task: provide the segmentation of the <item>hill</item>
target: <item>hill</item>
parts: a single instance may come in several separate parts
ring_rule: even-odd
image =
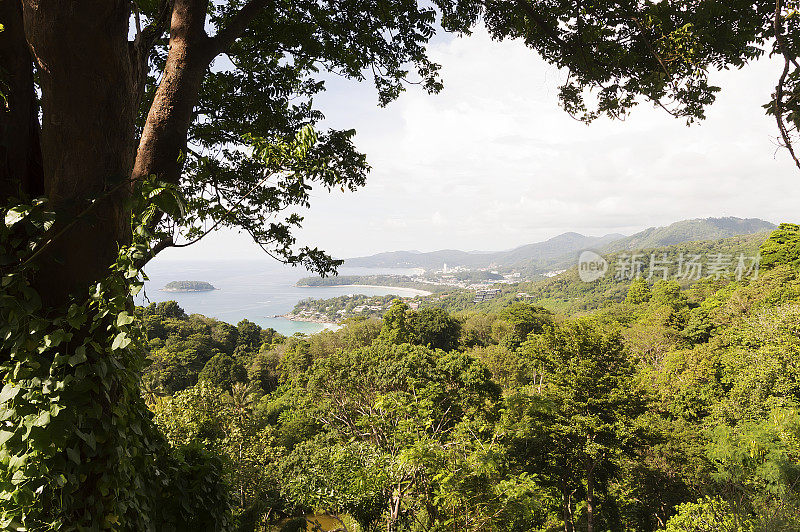
[[[422,268],[429,270],[442,268],[443,264],[473,268],[497,267],[506,268],[545,267],[552,260],[587,248],[601,246],[623,237],[623,235],[615,234],[599,237],[585,236],[571,231],[544,241],[521,246],[510,250],[494,252],[468,252],[456,250],[440,250],[431,252],[403,251],[385,252],[370,256],[347,259],[346,265],[352,267]]]
[[[600,249],[605,252],[648,249],[667,246],[684,242],[717,240],[735,236],[769,232],[776,229],[776,225],[766,221],[754,218],[744,219],[733,217],[693,219],[676,222],[665,227],[652,227],[630,236],[609,243]]]
[[[423,268],[427,270],[441,268],[445,263],[449,266],[481,267],[488,266],[492,261],[493,253],[467,252],[456,250],[440,250],[431,252],[407,251],[399,251],[385,252],[369,256],[346,259],[345,265],[349,267],[394,268]]]
[[[421,268],[428,270],[439,269],[446,263],[449,267],[484,268],[490,267],[508,271],[519,271],[531,275],[541,274],[554,270],[567,269],[574,264],[578,253],[587,249],[593,249],[605,253],[658,248],[686,242],[718,240],[735,236],[766,233],[777,228],[774,224],[760,219],[748,218],[725,217],[719,218],[692,219],[676,222],[665,227],[652,227],[630,236],[610,234],[599,237],[567,232],[544,241],[525,245],[509,250],[494,252],[468,252],[456,250],[440,250],[432,252],[406,251],[386,252],[370,256],[347,259],[346,266],[359,267]]]
[[[573,263],[565,272],[544,280],[507,285],[497,285],[501,290],[500,297],[481,303],[473,303],[474,290],[457,290],[445,295],[434,294],[423,299],[422,306],[440,307],[452,312],[469,310],[498,311],[517,299],[523,299],[552,311],[565,314],[577,314],[594,311],[609,304],[623,301],[633,277],[630,271],[620,272],[617,266],[625,257],[626,251],[603,254],[610,267],[605,275],[593,282],[584,282],[579,278],[578,267]],[[737,260],[740,255],[746,259],[745,268],[751,267],[751,258],[756,256],[762,243],[768,238],[769,233],[757,233],[723,239],[681,243],[668,246],[636,250],[637,255],[641,257],[640,276],[651,283],[663,277],[664,272],[658,269],[651,275],[649,262],[652,254],[660,263],[669,265],[667,278],[677,280],[684,289],[702,279],[715,280],[715,275],[709,276],[709,266],[716,256],[722,255],[730,260],[725,273],[720,275],[721,282],[727,282],[737,277]],[[699,255],[702,266],[699,270],[689,272],[684,263],[684,276],[679,275],[678,265],[682,255],[684,259]],[[742,277],[750,277],[758,272],[744,271]]]

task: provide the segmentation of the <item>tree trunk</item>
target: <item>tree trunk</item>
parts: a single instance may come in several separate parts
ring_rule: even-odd
[[[176,0],[172,13],[170,33],[170,48],[162,78],[149,111],[138,149],[132,177],[137,180],[154,174],[163,181],[177,183],[180,177],[183,156],[186,152],[188,130],[193,118],[193,112],[204,75],[214,55],[211,42],[204,30],[207,0]]]
[[[571,494],[569,490],[566,477],[562,477],[562,482],[563,514],[564,526],[564,532],[573,532],[573,520],[572,513]]]
[[[594,518],[595,510],[593,489],[594,487],[594,476],[595,460],[590,459],[589,466],[587,472],[587,532],[594,532]]]
[[[0,4],[0,23],[5,28],[0,34],[0,92],[5,100],[0,99],[0,202],[5,203],[12,197],[36,197],[44,193],[39,132],[38,111],[33,78],[33,63],[24,34],[21,2],[17,0],[2,0]]]
[[[389,514],[387,521],[387,532],[397,532],[397,524],[399,517],[400,506],[401,506],[402,493],[399,491],[397,495],[393,495],[390,501]]]
[[[106,275],[108,267],[116,258],[119,244],[128,240],[130,227],[129,216],[122,204],[127,191],[123,188],[111,196],[107,192],[129,177],[133,163],[136,108],[135,84],[127,36],[130,2],[123,0],[87,0],[79,2],[68,0],[23,0],[24,30],[38,68],[42,100],[41,152],[43,164],[44,192],[59,215],[53,232],[72,223],[67,233],[52,244],[42,256],[36,284],[46,304],[63,303],[71,293],[84,298],[89,285]],[[87,216],[76,219],[93,198],[102,198]]]

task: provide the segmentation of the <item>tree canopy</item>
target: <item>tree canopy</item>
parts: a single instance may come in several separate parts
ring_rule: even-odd
[[[373,5],[349,0],[333,4],[268,0],[210,2],[183,0],[90,4],[82,11],[18,0],[4,4],[0,53],[9,80],[4,84],[5,106],[3,199],[46,194],[59,214],[50,233],[67,232],[44,245],[52,252],[39,255],[44,267],[57,254],[68,266],[41,276],[53,292],[73,291],[100,277],[129,231],[120,180],[153,177],[176,186],[184,207],[178,210],[165,199],[152,219],[152,255],[168,247],[196,241],[210,227],[230,226],[246,232],[274,256],[326,273],[337,263],[316,248],[296,245],[291,229],[303,221],[290,207],[309,206],[309,192],[314,183],[330,190],[362,186],[369,167],[352,142],[353,130],[312,131],[324,114],[314,106],[314,96],[326,89],[321,70],[359,80],[371,78],[382,106],[397,98],[409,82],[434,93],[442,88],[437,65],[428,58],[425,45],[438,28],[467,35],[476,24],[484,24],[495,39],[519,39],[546,60],[569,73],[559,96],[566,110],[588,122],[602,115],[621,117],[642,101],[650,101],[689,121],[700,119],[720,88],[709,84],[709,70],[740,67],[765,54],[782,54],[787,64],[768,109],[778,117],[783,140],[787,145],[795,129],[794,96],[797,18],[784,2],[717,1],[611,2],[436,0],[430,3],[388,0]],[[108,61],[67,62],[63,49],[107,49]],[[112,221],[97,239],[71,251],[59,243],[70,234],[75,241],[99,227],[98,220]],[[56,36],[43,29],[57,16],[70,29]],[[102,199],[96,207],[82,213],[90,201]],[[98,257],[96,266],[85,262],[90,254]],[[37,124],[40,93],[42,122]],[[130,145],[139,145],[133,158]],[[68,267],[80,260],[82,268]]]

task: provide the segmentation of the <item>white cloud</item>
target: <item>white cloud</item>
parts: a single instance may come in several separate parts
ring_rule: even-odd
[[[712,78],[724,88],[704,123],[691,128],[644,103],[623,123],[603,119],[589,126],[576,122],[558,107],[556,94],[564,75],[517,42],[494,42],[481,30],[471,37],[440,40],[429,49],[434,60],[442,64],[445,91],[433,97],[414,87],[386,109],[376,108],[374,90],[367,86],[331,79],[329,94],[317,99],[332,126],[357,128],[356,144],[366,153],[373,168],[365,188],[355,193],[315,193],[300,240],[327,249],[339,256],[352,256],[394,249],[505,249],[573,230],[586,233],[629,232],[690,217],[721,216],[755,216],[774,221],[797,220],[796,199],[800,193],[800,175],[783,152],[776,152],[774,121],[764,115],[761,105],[768,100],[779,66],[765,59],[742,70],[719,73]],[[195,253],[219,253],[210,249],[200,248]]]

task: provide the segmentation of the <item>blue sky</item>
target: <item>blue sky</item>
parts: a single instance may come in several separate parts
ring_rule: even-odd
[[[366,153],[373,168],[365,187],[354,193],[315,191],[299,242],[320,247],[341,258],[399,249],[432,249],[497,250],[542,240],[569,230],[594,235],[616,232],[628,234],[650,226],[665,225],[681,219],[714,216],[760,217],[774,222],[799,220],[800,174],[776,143],[777,128],[761,107],[773,89],[779,66],[768,58],[739,71],[716,72],[711,79],[724,88],[704,123],[690,127],[647,104],[640,105],[624,123],[601,119],[589,126],[576,122],[557,106],[557,89],[564,75],[517,42],[492,42],[482,30],[470,37],[438,37],[428,48],[433,59],[442,64],[443,93],[431,96],[414,86],[386,108],[379,108],[373,86],[335,78],[327,81],[328,91],[316,101],[326,115],[326,126],[357,129],[356,145]],[[191,248],[169,251],[164,260],[260,256],[260,250],[244,236],[222,231]]]

